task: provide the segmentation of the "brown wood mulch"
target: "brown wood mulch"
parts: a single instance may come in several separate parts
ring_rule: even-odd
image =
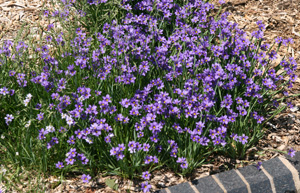
[[[20,42],[29,35],[33,37],[35,41],[38,41],[43,34],[40,34],[44,31],[47,30],[47,26],[55,20],[51,19],[50,22],[48,18],[43,17],[43,13],[44,9],[51,9],[59,7],[56,0],[0,0],[0,44],[5,40],[15,40],[18,34]],[[24,27],[23,32],[21,33],[22,26]]]
[[[231,160],[222,156],[216,157],[213,163],[204,165],[198,169],[190,176],[186,178],[177,175],[167,170],[162,170],[152,173],[152,178],[150,182],[154,190],[178,184],[193,179],[255,163],[273,158],[281,154],[275,150],[286,151],[291,147],[297,151],[300,151],[300,96],[291,101],[295,107],[291,110],[286,110],[274,118],[269,124],[266,136],[261,140],[257,146],[248,151],[250,155],[250,152],[261,152],[251,156],[246,156],[246,160]],[[233,22],[238,23],[241,28],[249,34],[253,31],[257,29],[256,21],[261,20],[267,26],[264,34],[265,42],[272,44],[275,37],[280,36],[285,39],[289,38],[293,38],[294,42],[289,49],[282,47],[279,51],[280,56],[277,62],[285,55],[294,57],[299,65],[300,61],[300,0],[226,0],[223,11],[229,11],[231,14],[228,19]],[[44,0],[0,0],[0,42],[7,39],[13,40],[22,24],[31,26],[31,29],[45,28],[50,22],[41,16],[42,6],[44,4],[51,9],[50,1]],[[86,184],[82,183],[80,177],[66,179],[63,183],[56,187],[55,184],[60,180],[53,177],[47,177],[44,181],[49,189],[45,192],[84,192],[88,193],[97,192],[117,192],[106,186],[105,179],[115,179],[119,187],[118,192],[126,192],[126,190],[133,192],[138,191],[138,182],[134,182],[129,180],[123,180],[117,176],[103,177],[99,175],[98,179]],[[289,93],[294,94],[300,93],[300,78],[298,79]],[[29,189],[25,182],[20,188],[25,191]],[[218,7],[218,0],[212,0],[211,2]],[[297,75],[300,77],[300,71],[298,66]],[[27,34],[22,34],[24,38]]]

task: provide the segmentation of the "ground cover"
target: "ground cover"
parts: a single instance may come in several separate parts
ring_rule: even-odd
[[[153,178],[151,179],[155,182],[151,184],[155,190],[156,187],[154,186],[157,184],[162,184],[157,186],[158,187],[162,187],[167,185],[171,185],[173,183],[177,183],[174,181],[181,182],[178,180],[178,176],[173,175],[169,172],[171,171],[167,169],[165,170],[153,171],[152,176],[153,174]],[[218,164],[226,165],[228,166],[228,164],[224,164],[226,161],[224,161],[224,160],[229,159],[222,156],[219,155],[221,154],[217,154],[218,156],[219,157],[223,157],[223,160],[223,161],[215,161],[218,160],[218,159],[221,160],[220,158],[215,158],[214,162],[215,164],[215,166],[218,166]],[[207,168],[206,172],[207,171],[212,171],[212,169],[216,171],[216,167],[215,168],[212,163],[212,165],[206,164],[207,165],[202,165],[203,167],[201,168]],[[75,184],[72,186],[77,187],[75,186],[79,186],[81,188],[87,188],[88,190],[88,186],[81,182],[80,183],[76,182],[76,185]],[[278,138],[278,135],[276,139],[276,134],[272,133],[274,134],[268,136],[272,139],[280,140]],[[169,178],[168,182],[163,182],[163,177],[161,176],[170,176],[166,178]],[[104,182],[103,180],[106,178],[101,178],[102,182],[101,180],[99,184],[97,185],[104,186]],[[153,180],[156,178],[156,180],[160,179],[161,183],[154,183],[158,181]],[[284,147],[284,149],[281,145],[281,150],[287,150],[287,147]],[[294,121],[292,116],[291,118],[292,122],[296,122],[297,119],[294,119]],[[40,165],[44,167],[45,162]],[[287,139],[287,141],[291,141],[293,139]],[[270,140],[266,142],[268,143],[266,144],[271,144],[268,142],[272,141]],[[119,183],[121,179],[119,178],[117,183]],[[116,177],[107,177],[110,178],[118,178]],[[242,162],[243,164],[248,163],[246,162]],[[261,143],[264,142],[262,139]],[[232,160],[237,160],[236,158]],[[285,145],[288,145],[286,142]],[[227,161],[227,162],[230,163],[230,161]],[[227,169],[230,168],[230,167],[227,167]],[[276,143],[272,143],[272,145],[274,144]],[[226,168],[225,166],[225,168],[223,167],[225,170]],[[295,133],[298,131],[296,130],[297,131],[293,133]],[[107,191],[107,188],[106,190],[103,191]],[[291,121],[288,122],[291,123]],[[161,173],[161,175],[158,174]],[[173,178],[173,180],[170,179]],[[181,181],[185,180],[182,178],[184,180],[181,180]],[[126,187],[129,188],[129,186]],[[240,5],[239,3],[238,6]],[[238,158],[238,160],[237,163],[239,160]]]

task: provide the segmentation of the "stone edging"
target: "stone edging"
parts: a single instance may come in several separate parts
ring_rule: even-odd
[[[260,170],[257,169],[256,165],[252,165],[237,169],[238,170],[232,170],[204,177],[188,182],[173,186],[157,191],[155,193],[217,193],[221,192],[228,193],[294,193],[300,193],[300,152],[296,152],[295,156],[292,158],[289,156],[282,156],[263,162]]]

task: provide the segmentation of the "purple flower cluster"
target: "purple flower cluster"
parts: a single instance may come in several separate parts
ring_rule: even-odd
[[[180,167],[183,169],[189,168],[188,167],[188,162],[187,164],[186,158],[181,157],[180,156],[176,162],[179,163],[181,163]]]
[[[3,95],[4,96],[9,94],[10,96],[14,95],[15,91],[16,90],[12,90],[14,89],[9,90],[5,87],[1,88],[0,89],[0,95]]]
[[[150,164],[151,162],[156,163],[158,163],[158,159],[157,156],[152,156],[146,155],[144,161],[145,164]]]
[[[59,142],[57,137],[52,137],[52,138],[48,144],[47,142],[47,149],[49,149],[54,145],[59,143]]]
[[[10,40],[5,40],[2,46],[2,48],[0,48],[0,54],[4,54],[6,57],[10,57],[11,55],[11,51],[14,43]],[[3,64],[1,59],[0,65],[1,64],[0,66],[4,65]]]
[[[20,73],[15,69],[10,69],[8,75],[18,89],[33,88],[32,94],[28,94],[23,102],[34,114],[39,129],[37,138],[47,144],[47,149],[55,149],[58,145],[65,148],[66,156],[59,159],[66,159],[56,163],[56,168],[70,167],[69,165],[80,164],[85,165],[99,159],[106,169],[114,165],[122,169],[142,164],[145,170],[142,174],[143,180],[149,180],[151,176],[148,169],[153,164],[176,164],[183,171],[202,161],[199,157],[211,149],[247,147],[260,130],[267,114],[259,105],[267,103],[278,107],[278,102],[270,99],[268,94],[273,93],[284,80],[283,76],[278,74],[274,68],[269,68],[269,63],[278,58],[275,50],[269,51],[270,45],[261,43],[265,26],[257,21],[258,29],[251,34],[259,43],[259,47],[248,38],[245,32],[238,28],[237,24],[227,21],[228,13],[224,13],[217,19],[208,14],[215,6],[199,0],[189,1],[180,5],[170,0],[145,0],[137,2],[122,0],[120,6],[129,12],[121,20],[104,23],[102,29],[89,37],[90,33],[82,28],[77,28],[72,39],[68,40],[62,33],[45,37],[46,42],[35,50],[43,65],[38,70],[27,73]],[[287,86],[291,87],[297,78],[295,72],[297,65],[293,57],[280,61],[280,66],[288,76]],[[45,17],[60,17],[67,20],[71,7],[76,1],[63,0],[64,11],[44,12]],[[7,41],[0,50],[0,54],[10,57],[12,42]],[[87,0],[88,6],[101,6],[109,2],[105,0]],[[0,90],[1,97],[9,94],[13,95],[14,91],[2,86]],[[293,42],[291,39],[276,38],[276,43],[285,45]],[[147,193],[152,186],[147,181],[142,184],[142,190]],[[35,101],[36,106],[28,105],[37,95],[43,96],[41,101]],[[17,51],[26,50],[27,46],[20,41],[17,46]],[[9,114],[5,118],[7,126],[15,117]],[[82,180],[86,183],[92,178],[84,173]],[[82,16],[87,17],[82,10],[77,10]],[[58,55],[53,47],[61,49]],[[48,26],[48,30],[55,28],[53,24]],[[240,142],[238,146],[232,146],[233,142]],[[51,122],[52,126],[42,125]],[[89,149],[94,155],[88,154]],[[221,5],[226,1],[220,0]],[[253,128],[246,128],[249,124]]]
[[[125,157],[123,153],[125,151],[126,147],[125,148],[124,144],[119,144],[119,146],[117,147],[113,147],[110,151],[110,155],[112,156],[116,156],[117,160],[121,160]]]
[[[248,138],[250,138],[244,134],[241,135],[243,136],[238,136],[237,134],[233,133],[232,132],[231,137],[234,141],[238,141],[242,143],[243,145],[247,143],[248,142]]]
[[[85,155],[81,153],[77,153],[76,150],[76,148],[71,148],[67,154],[66,153],[66,158],[65,160],[68,166],[69,165],[73,165],[76,161],[76,157],[78,161],[79,159],[83,165],[86,165],[89,161],[89,160]]]

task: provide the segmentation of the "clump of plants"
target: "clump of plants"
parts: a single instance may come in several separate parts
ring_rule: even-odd
[[[292,39],[284,39],[277,37],[273,45],[264,43],[263,34],[265,27],[260,21],[257,22],[258,30],[253,32],[250,37],[234,23],[227,21],[228,13],[211,16],[214,5],[204,1],[147,0],[141,1],[109,1],[101,0],[73,1],[62,0],[63,10],[44,11],[45,16],[57,19],[67,30],[58,34],[54,24],[49,24],[46,39],[37,45],[28,45],[23,41],[16,42],[6,41],[0,49],[0,86],[1,126],[0,135],[5,137],[0,143],[4,152],[3,160],[8,160],[21,166],[39,167],[43,172],[58,175],[65,175],[70,172],[83,172],[82,181],[87,182],[99,172],[130,178],[140,178],[146,181],[140,185],[145,193],[152,188],[148,181],[152,171],[165,167],[183,175],[188,174],[207,161],[208,157],[216,152],[232,158],[242,159],[248,149],[255,145],[263,135],[263,126],[267,121],[290,105],[285,103],[288,96],[286,89],[292,87],[296,77],[295,72],[297,65],[293,57],[283,58],[275,68],[274,65],[279,47],[293,43]],[[276,97],[280,94],[284,95],[280,98]]]

